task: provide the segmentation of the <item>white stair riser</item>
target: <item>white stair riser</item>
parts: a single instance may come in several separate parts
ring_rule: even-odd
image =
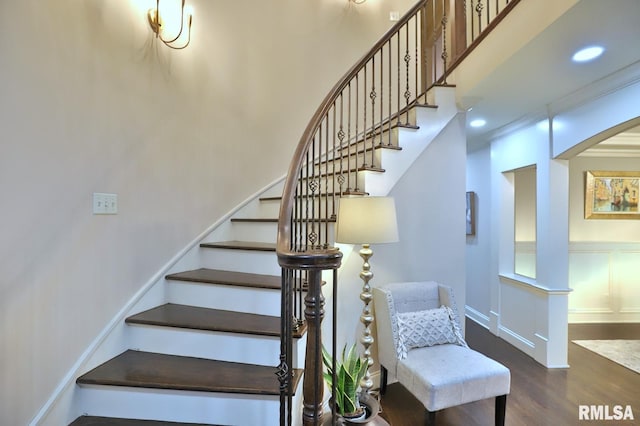
[[[275,243],[277,239],[277,223],[273,222],[232,222],[233,240],[244,241],[250,241],[271,243]],[[273,216],[263,216],[266,217],[277,217],[277,213]]]
[[[279,200],[265,200],[259,202],[259,205],[255,217],[271,217],[275,218],[279,216],[280,202]]]
[[[215,249],[202,248],[200,255],[200,263],[201,267],[206,268],[269,275],[281,276],[281,269],[277,260],[277,256],[275,252],[270,252],[243,250]]]
[[[280,352],[280,338],[276,336],[247,335],[235,333],[188,330],[175,328],[130,324],[127,329],[128,348],[149,352],[161,353],[234,362],[248,363],[269,366],[278,365]],[[304,368],[304,356],[306,345],[306,332],[303,337],[293,340],[293,368]]]
[[[99,386],[81,386],[78,391],[78,401],[83,411],[90,415],[181,422],[246,426],[275,426],[279,424],[279,396],[244,395],[238,394],[162,390]]]
[[[167,288],[167,302],[172,303],[227,310],[266,315],[280,316],[280,305],[281,295],[279,290],[267,289],[258,289],[236,286],[169,281]]]
[[[234,333],[186,330],[175,328],[129,324],[128,333],[131,348],[143,351],[226,361],[248,363],[269,366],[274,366],[279,363],[280,345],[280,337],[246,335]]]
[[[241,209],[235,213],[233,217],[246,218],[269,217],[276,218],[279,214],[279,204],[280,204],[278,200],[261,200],[257,199]]]

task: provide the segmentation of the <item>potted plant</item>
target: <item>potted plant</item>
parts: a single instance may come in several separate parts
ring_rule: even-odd
[[[377,415],[378,409],[377,401],[367,394],[359,394],[359,384],[367,369],[368,365],[361,360],[356,350],[356,345],[351,346],[347,353],[347,347],[345,343],[342,353],[342,360],[336,363],[336,373],[335,394],[333,394],[331,399],[336,411],[346,422],[353,423],[363,423],[367,422]],[[327,371],[323,373],[324,378],[329,388],[333,390],[333,359],[324,346],[322,352],[323,362]]]

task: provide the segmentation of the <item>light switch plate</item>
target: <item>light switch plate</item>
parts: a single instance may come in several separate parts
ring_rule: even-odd
[[[117,194],[105,193],[93,193],[93,214],[98,215],[113,215],[118,213]]]

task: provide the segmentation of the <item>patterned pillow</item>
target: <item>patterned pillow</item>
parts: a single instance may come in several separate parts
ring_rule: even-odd
[[[427,310],[401,313],[397,314],[398,324],[398,342],[397,353],[399,359],[405,359],[409,350],[415,348],[425,347],[449,343],[467,347],[453,312],[449,307],[443,305],[440,308]]]

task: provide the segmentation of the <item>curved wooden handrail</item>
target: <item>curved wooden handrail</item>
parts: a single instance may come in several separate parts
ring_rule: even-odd
[[[293,160],[290,165],[284,186],[282,200],[280,208],[277,237],[277,252],[279,263],[282,267],[297,269],[317,268],[322,269],[339,268],[342,256],[340,252],[332,248],[321,250],[307,250],[303,252],[292,250],[291,237],[291,229],[293,206],[298,178],[305,162],[305,158],[317,129],[330,109],[347,86],[385,44],[423,8],[427,6],[428,0],[420,0],[389,30],[378,41],[363,57],[352,66],[349,70],[334,86],[327,95],[312,117],[306,128],[294,153]]]

